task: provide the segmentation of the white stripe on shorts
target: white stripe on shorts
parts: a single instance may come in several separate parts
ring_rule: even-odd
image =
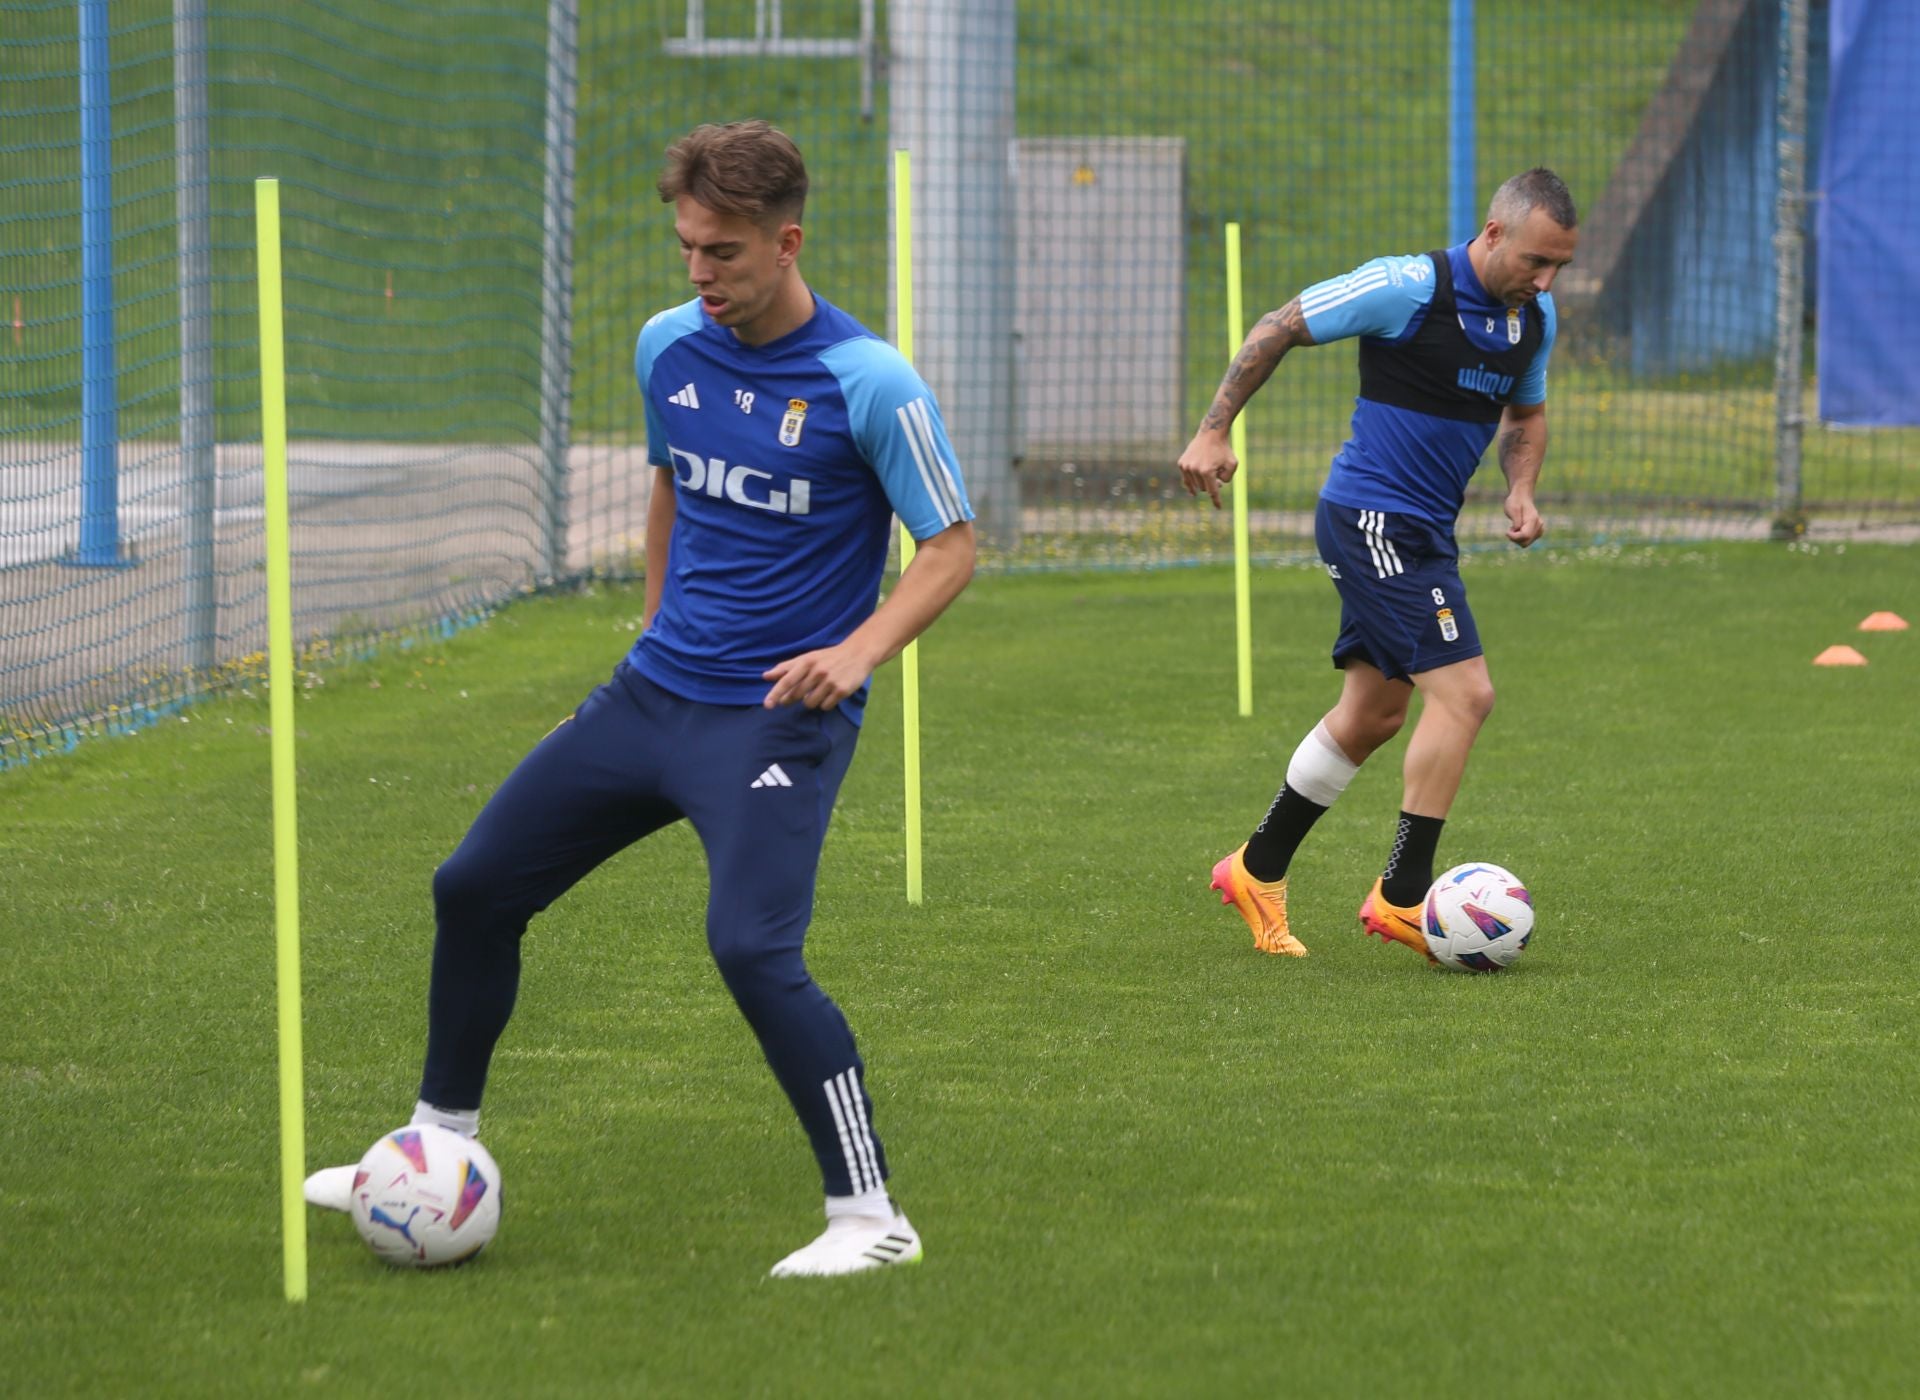
[[[1370,526],[1370,519],[1372,512],[1363,510],[1359,514],[1357,522],[1361,531],[1363,539],[1376,569],[1377,576],[1384,578],[1386,574],[1385,566],[1375,542]]]
[[[1404,573],[1404,567],[1393,544],[1384,536],[1384,513],[1375,511],[1360,511],[1359,523],[1379,578]]]

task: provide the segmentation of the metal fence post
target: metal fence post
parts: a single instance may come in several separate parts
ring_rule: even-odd
[[[578,71],[578,0],[549,0],[546,99],[544,221],[542,276],[540,447],[545,476],[545,569],[548,580],[564,577],[568,571],[568,458],[571,430],[571,378],[575,141],[575,126]]]
[[[217,480],[210,239],[209,131],[207,114],[205,0],[173,0],[177,252],[180,316],[179,386],[181,471],[186,487],[187,580],[186,661],[197,686],[215,667],[218,630],[215,547]]]
[[[1476,193],[1476,70],[1477,54],[1474,0],[1451,0],[1449,35],[1449,226],[1446,235],[1449,242],[1472,239],[1479,229]]]
[[[118,432],[113,245],[110,30],[107,0],[81,0],[77,3],[81,142],[82,232],[82,508],[79,547],[69,560],[76,565],[113,567],[121,564],[118,512]]]
[[[1010,163],[1013,148],[1016,22],[1013,0],[896,0],[890,5],[889,146],[910,150],[915,174],[913,218],[917,367],[938,399],[984,535],[1002,545],[1018,540],[1021,504],[1014,472],[1014,209]]]
[[[1771,535],[1776,539],[1795,539],[1807,530],[1802,495],[1802,455],[1804,424],[1802,381],[1804,325],[1805,172],[1808,0],[1780,0],[1778,99],[1776,106],[1778,174],[1774,244],[1776,268],[1776,344],[1775,367],[1776,429],[1776,490]]]

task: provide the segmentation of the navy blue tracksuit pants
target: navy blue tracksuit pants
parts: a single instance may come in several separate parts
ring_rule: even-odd
[[[852,1034],[842,1014],[807,972],[801,949],[811,913],[817,864],[833,804],[855,749],[858,728],[835,711],[704,704],[679,697],[650,682],[622,660],[615,673],[527,755],[497,790],[433,881],[437,928],[429,1002],[429,1039],[420,1098],[439,1107],[478,1108],[494,1046],[512,1012],[519,978],[520,942],[530,920],[609,856],[677,819],[690,819],[706,850],[710,880],[707,931],[712,956],[810,1137],[830,1196],[878,1188],[887,1174]]]

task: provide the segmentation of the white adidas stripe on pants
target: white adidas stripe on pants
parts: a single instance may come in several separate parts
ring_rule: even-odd
[[[850,1068],[824,1082],[823,1086],[846,1159],[853,1195],[878,1189],[883,1184],[878,1167],[878,1155],[867,1121],[862,1093],[854,1069]]]

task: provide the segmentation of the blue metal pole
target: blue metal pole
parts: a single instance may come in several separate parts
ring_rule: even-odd
[[[117,510],[117,458],[118,440],[113,285],[110,75],[108,0],[78,0],[81,134],[83,383],[82,412],[82,514],[79,549],[72,562],[94,566],[120,564]]]
[[[1450,238],[1456,242],[1469,239],[1478,232],[1479,224],[1476,196],[1475,141],[1476,96],[1475,91],[1475,0],[1450,0],[1449,78],[1450,82],[1449,185],[1448,224]]]

